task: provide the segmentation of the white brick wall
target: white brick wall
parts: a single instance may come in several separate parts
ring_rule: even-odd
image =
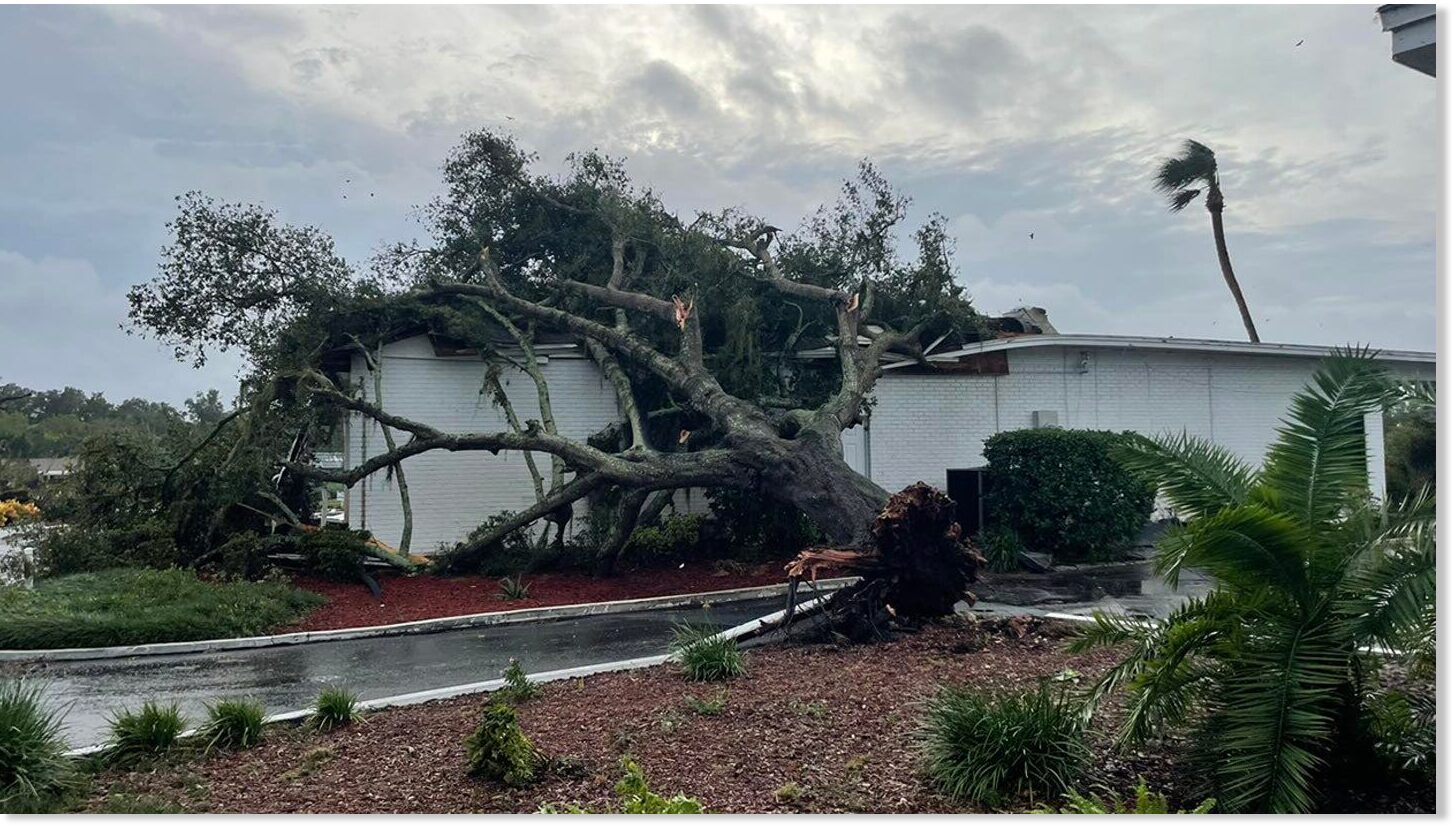
[[[1294,393],[1304,386],[1317,363],[1315,358],[1099,348],[1045,347],[1008,351],[1009,373],[1003,376],[936,376],[887,373],[879,382],[866,445],[856,453],[868,455],[873,479],[892,492],[920,480],[945,487],[947,469],[982,467],[984,440],[998,431],[1031,427],[1033,410],[1056,410],[1062,427],[1136,431],[1150,435],[1183,431],[1209,438],[1258,466]],[[1405,376],[1433,378],[1433,365],[1418,363],[1389,363],[1391,369]],[[1372,444],[1381,453],[1381,424],[1369,426]],[[1381,474],[1370,477],[1377,492],[1382,488]],[[862,441],[857,429],[844,439]]]
[[[434,450],[403,461],[414,516],[412,552],[432,555],[440,545],[457,543],[490,515],[505,510],[520,510],[535,502],[523,452],[504,451],[497,455],[478,451],[454,453]],[[496,409],[489,397],[481,394],[485,365],[477,357],[437,358],[426,336],[419,336],[385,346],[383,359],[384,407],[391,412],[453,433],[508,431],[503,412]],[[565,436],[582,439],[621,418],[614,394],[594,364],[586,359],[555,357],[542,367],[548,381],[558,429]],[[355,486],[346,497],[350,526],[372,530],[382,541],[396,546],[402,533],[402,510],[395,484],[379,471]],[[386,449],[378,425],[356,416],[349,422],[345,462],[351,466]],[[540,418],[535,384],[523,372],[507,368],[501,381],[521,422]],[[372,400],[373,384],[361,356],[355,357],[351,375]],[[537,453],[534,459],[549,483],[550,456]],[[408,436],[395,432],[396,442],[405,442]]]
[[[845,455],[856,469],[871,466],[873,480],[893,492],[920,479],[944,488],[947,470],[983,466],[983,440],[999,431],[1031,427],[1033,410],[1055,410],[1063,427],[1137,431],[1151,435],[1182,430],[1211,439],[1258,465],[1293,394],[1305,384],[1318,360],[1312,358],[1192,352],[1046,346],[1009,351],[1008,376],[933,376],[887,373],[879,382],[869,430],[858,427],[844,434]],[[425,555],[458,541],[491,514],[528,507],[534,499],[522,452],[430,452],[404,461],[415,517],[413,551]],[[477,358],[436,358],[426,336],[387,345],[384,356],[385,409],[451,432],[499,432],[507,429],[503,416],[480,391],[485,367]],[[561,433],[582,439],[621,417],[613,392],[591,361],[556,356],[544,365]],[[353,488],[346,501],[351,525],[370,529],[386,543],[397,544],[403,525],[396,486],[380,471]],[[385,449],[378,426],[355,417],[350,423],[346,452],[349,466]],[[502,380],[521,421],[539,417],[534,384],[521,372],[509,370]],[[680,513],[706,513],[708,504],[702,490],[678,493],[674,506]],[[1382,491],[1381,421],[1366,426],[1380,456],[1370,458],[1371,482]],[[1401,375],[1433,379],[1435,366],[1421,363],[1389,363]],[[372,398],[372,382],[360,356],[355,358],[352,375]],[[549,456],[535,455],[540,468],[548,473]]]

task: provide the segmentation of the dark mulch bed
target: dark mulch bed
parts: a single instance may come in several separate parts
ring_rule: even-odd
[[[383,598],[377,600],[361,583],[341,583],[303,575],[293,577],[297,586],[325,596],[328,601],[296,624],[283,628],[280,632],[313,631],[388,624],[486,612],[640,598],[733,589],[782,583],[786,580],[783,562],[770,562],[727,571],[707,563],[691,563],[679,568],[640,570],[605,578],[578,573],[545,573],[523,577],[529,588],[529,598],[511,601],[500,597],[500,579],[481,576],[444,577],[429,575],[409,576],[386,574],[379,577]]]
[[[546,802],[574,802],[601,808],[613,803],[621,754],[635,755],[656,791],[697,796],[710,810],[736,812],[954,812],[968,809],[937,794],[919,774],[912,736],[922,700],[944,682],[965,682],[988,689],[1027,688],[1046,677],[1088,681],[1114,660],[1114,653],[1070,655],[1063,651],[1065,628],[1014,618],[1010,622],[947,623],[880,645],[782,647],[750,651],[748,675],[724,685],[689,683],[673,665],[552,684],[520,709],[522,726],[544,752],[579,769],[577,773],[556,773],[527,789],[513,790],[465,775],[463,740],[477,722],[482,695],[381,712],[339,733],[317,734],[296,726],[274,727],[259,748],[146,771],[107,771],[99,777],[88,806],[100,809],[108,794],[144,795],[198,812],[533,812]],[[1139,774],[1178,800],[1177,744],[1116,757],[1101,743],[1087,784],[1103,782],[1127,791]],[[729,701],[720,716],[695,715],[684,703],[685,696],[710,697],[725,686]]]

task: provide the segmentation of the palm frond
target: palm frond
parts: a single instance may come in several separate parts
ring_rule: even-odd
[[[1164,546],[1157,560],[1157,570],[1168,570],[1170,566],[1198,568],[1211,576],[1219,583],[1249,594],[1272,586],[1298,601],[1306,596],[1308,585],[1305,554],[1309,539],[1307,531],[1287,515],[1260,504],[1249,504],[1226,509],[1190,524],[1172,536],[1175,547]]]
[[[1161,621],[1136,619],[1098,612],[1093,614],[1094,623],[1081,631],[1068,647],[1073,652],[1083,652],[1102,647],[1132,644],[1129,654],[1103,675],[1082,697],[1082,715],[1087,721],[1106,698],[1124,686],[1131,686],[1141,710],[1139,721],[1123,729],[1123,739],[1140,739],[1146,736],[1152,724],[1183,717],[1190,699],[1193,679],[1201,677],[1200,667],[1194,672],[1189,660],[1198,650],[1214,643],[1219,635],[1235,625],[1239,604],[1227,594],[1214,590],[1204,596],[1190,599]]]
[[[1176,191],[1168,196],[1169,208],[1172,212],[1180,212],[1200,195],[1201,189],[1185,189]]]
[[[1378,645],[1393,650],[1419,651],[1432,640],[1437,577],[1436,534],[1433,500],[1425,489],[1390,510],[1383,530],[1367,541],[1366,548],[1352,558],[1340,588],[1336,611],[1347,620],[1357,643]]]
[[[1223,508],[1244,504],[1255,480],[1255,473],[1231,452],[1203,438],[1183,433],[1179,435],[1167,435],[1154,439],[1136,435],[1114,445],[1111,450],[1112,457],[1137,476],[1156,486],[1183,518],[1192,519],[1208,516]]]
[[[1153,184],[1158,191],[1168,195],[1189,189],[1192,184],[1200,183],[1209,187],[1215,182],[1217,170],[1215,153],[1203,144],[1189,139],[1184,144],[1180,155],[1165,159],[1159,164]]]
[[[1338,686],[1347,679],[1348,659],[1326,616],[1265,619],[1252,634],[1257,645],[1240,649],[1217,696],[1222,760],[1219,770],[1225,794],[1218,799],[1230,811],[1308,812],[1312,807],[1316,772],[1323,767],[1333,723],[1332,709]]]
[[[1367,495],[1367,459],[1364,434],[1364,414],[1377,410],[1388,400],[1391,386],[1385,371],[1375,363],[1369,350],[1341,351],[1323,361],[1306,387],[1294,396],[1289,412],[1264,463],[1262,480],[1272,490],[1279,505],[1310,530],[1316,531],[1337,518],[1348,502]]]

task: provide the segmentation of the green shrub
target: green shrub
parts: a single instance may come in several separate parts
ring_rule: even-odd
[[[620,813],[629,814],[702,814],[706,811],[699,801],[679,793],[669,798],[657,794],[652,791],[639,765],[629,756],[622,756],[623,779],[619,781],[615,789],[620,799]],[[551,814],[587,814],[592,812],[582,806],[571,804],[547,803],[541,807],[540,813]]]
[[[538,685],[530,680],[517,659],[512,658],[503,673],[504,685],[494,693],[499,698],[510,703],[515,704],[530,700],[540,693]]]
[[[525,571],[531,567],[534,557],[530,536],[524,528],[515,530],[494,544],[465,552],[469,545],[492,532],[497,527],[512,517],[514,512],[503,511],[488,518],[468,535],[465,542],[452,548],[442,548],[431,563],[433,571],[445,574],[479,574],[492,577],[501,577]]]
[[[719,631],[709,626],[679,625],[675,631],[674,649],[687,677],[695,681],[720,681],[740,676],[746,673],[745,660],[735,639],[719,635]]]
[[[31,590],[17,587],[0,588],[0,648],[28,649],[112,646],[257,635],[300,618],[324,600],[319,596],[282,583],[203,580],[188,570],[123,569],[42,579]]]
[[[625,549],[626,556],[639,560],[653,562],[679,561],[696,557],[701,541],[702,518],[697,515],[665,515],[655,525],[635,529]]]
[[[505,577],[499,581],[500,585],[499,597],[506,600],[523,600],[529,597],[530,588],[528,583],[524,582],[521,576]]]
[[[176,747],[182,733],[186,728],[186,721],[177,704],[163,705],[147,700],[138,711],[124,710],[114,715],[109,722],[112,745],[109,752],[112,758],[121,760],[166,754]]]
[[[178,565],[180,554],[167,526],[159,521],[151,520],[123,529],[98,529],[67,525],[50,529],[42,533],[36,552],[36,569],[43,576],[59,576],[100,571],[124,567],[165,568]]]
[[[1026,548],[1072,561],[1110,560],[1134,541],[1150,517],[1155,490],[1116,462],[1108,452],[1125,437],[1109,432],[1043,428],[1001,432],[985,440],[984,454],[988,462],[985,507],[987,526],[1012,531]]]
[[[43,701],[43,687],[23,680],[8,680],[0,684],[0,806],[10,813],[40,809],[63,793],[74,779],[73,769],[65,754],[67,747],[62,736],[63,723],[60,712],[48,710]]]
[[[258,534],[250,531],[235,534],[213,552],[214,569],[221,573],[246,580],[256,580],[266,574],[272,567],[267,557],[277,544],[271,543]]]
[[[822,539],[822,533],[804,513],[796,507],[768,496],[756,486],[743,489],[711,489],[707,493],[718,557],[745,560],[760,560],[791,555],[806,547],[818,544]]]
[[[467,769],[469,773],[489,780],[516,787],[528,785],[535,780],[542,759],[529,738],[520,727],[515,710],[505,702],[494,702],[485,709],[479,727],[466,739]]]
[[[987,563],[989,571],[999,573],[1015,571],[1021,568],[1020,554],[1023,548],[1013,530],[1003,526],[983,528],[975,537],[975,543]]]
[[[362,721],[364,716],[358,709],[358,698],[357,694],[343,687],[331,686],[322,689],[316,697],[313,712],[309,718],[310,725],[319,730],[331,730]]]
[[[1065,806],[1060,809],[1048,808],[1037,809],[1031,812],[1038,814],[1136,814],[1142,815],[1181,814],[1208,814],[1215,806],[1215,799],[1206,799],[1190,812],[1184,810],[1172,811],[1165,795],[1151,792],[1144,780],[1140,779],[1129,802],[1118,796],[1109,803],[1098,797],[1087,797],[1072,791],[1067,793]]]
[[[219,700],[208,705],[208,720],[201,734],[207,741],[207,749],[246,749],[263,742],[266,713],[264,706],[256,700],[239,698]]]
[[[1062,694],[1054,694],[1043,684],[1036,690],[1007,695],[992,695],[966,686],[946,686],[929,702],[919,735],[927,772],[936,785],[952,797],[993,806],[1010,796],[1029,795],[1040,799],[1063,796],[1076,781],[1089,757],[1077,708]]]
[[[364,571],[364,561],[369,555],[371,534],[365,530],[327,529],[300,534],[297,546],[308,567],[322,577],[335,581],[350,582],[359,580]]]

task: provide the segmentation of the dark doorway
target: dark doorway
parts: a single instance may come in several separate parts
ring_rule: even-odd
[[[982,469],[952,469],[946,471],[947,481],[947,495],[956,502],[958,520],[964,537],[972,536],[981,529],[983,522],[983,507],[982,502],[984,473]]]

